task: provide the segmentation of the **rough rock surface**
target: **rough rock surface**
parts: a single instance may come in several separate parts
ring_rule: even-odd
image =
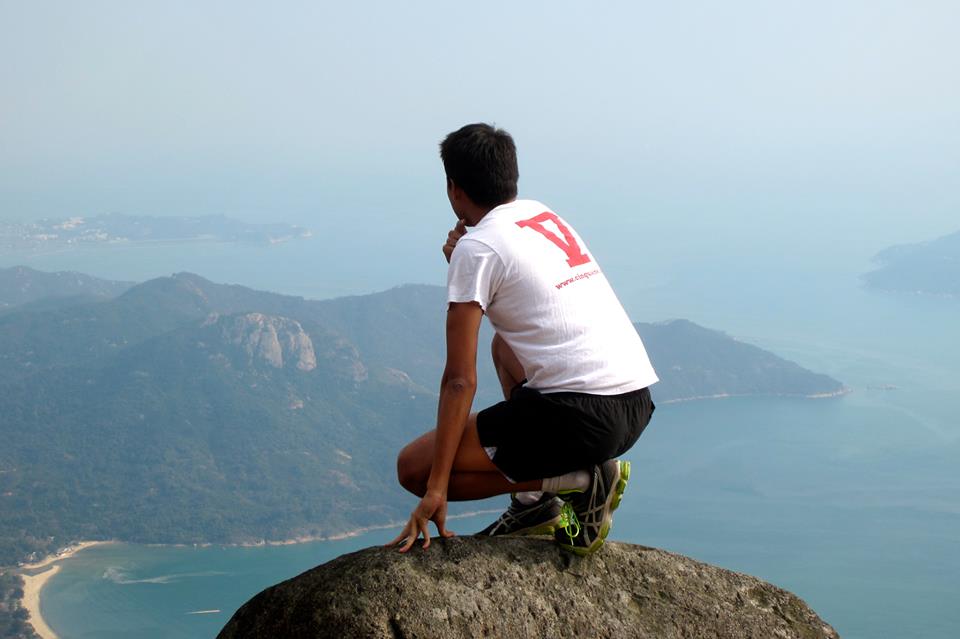
[[[809,639],[838,637],[837,633],[795,595],[747,575],[736,573],[653,548],[609,542],[601,552],[586,558],[571,556],[546,539],[464,537],[434,541],[427,552],[417,547],[405,556],[391,549],[373,547],[340,557],[262,592],[241,607],[219,634],[220,639],[257,637],[420,638],[478,637],[701,638]]]

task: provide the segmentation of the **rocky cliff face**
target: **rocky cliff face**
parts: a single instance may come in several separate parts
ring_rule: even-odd
[[[540,539],[466,537],[435,541],[427,552],[418,548],[407,555],[376,547],[340,557],[260,593],[238,610],[221,632],[218,639],[261,637],[416,638],[493,637],[594,637],[791,639],[837,638],[838,634],[795,595],[762,581],[653,548],[611,542],[592,557],[580,558],[562,552],[552,541]]]
[[[295,320],[256,313],[250,313],[222,319],[220,325],[222,338],[228,342],[240,346],[252,359],[262,361],[275,368],[281,368],[286,365],[293,366],[302,371],[310,371],[316,368],[317,362],[312,341],[304,331],[300,323]]]

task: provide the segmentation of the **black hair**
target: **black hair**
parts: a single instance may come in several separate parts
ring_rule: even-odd
[[[468,197],[477,205],[493,207],[516,199],[519,175],[514,141],[508,132],[484,123],[467,125],[447,135],[440,145],[440,153],[448,179],[463,190]]]

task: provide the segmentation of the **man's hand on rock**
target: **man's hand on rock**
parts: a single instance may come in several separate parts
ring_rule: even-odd
[[[423,548],[427,549],[430,545],[429,522],[433,521],[436,525],[440,536],[449,538],[455,536],[453,532],[447,530],[445,526],[447,507],[447,497],[440,493],[428,492],[422,499],[412,514],[402,533],[387,545],[388,547],[400,545],[399,551],[403,553],[408,551],[422,533],[424,539]]]
[[[448,237],[446,242],[442,248],[443,253],[448,263],[449,263],[453,251],[458,241],[466,232],[466,227],[463,220],[459,220],[454,228],[448,233]]]

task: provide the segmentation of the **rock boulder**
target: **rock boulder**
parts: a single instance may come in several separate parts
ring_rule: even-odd
[[[462,537],[435,541],[426,552],[417,547],[404,556],[394,550],[374,547],[340,557],[265,590],[241,607],[219,634],[219,639],[260,637],[311,638],[385,638],[524,637],[701,638],[809,639],[838,637],[837,633],[795,595],[751,576],[732,572],[658,549],[610,542],[597,554],[584,558],[568,555],[547,539]]]

